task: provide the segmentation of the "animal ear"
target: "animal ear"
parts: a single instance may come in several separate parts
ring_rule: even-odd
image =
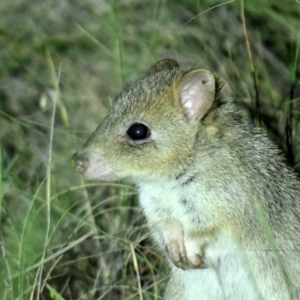
[[[178,68],[179,66],[178,62],[172,59],[164,59],[157,62],[157,63],[152,66],[148,72],[149,73],[155,73],[165,69],[167,69],[171,70],[175,68]]]
[[[183,109],[186,118],[189,123],[192,123],[200,119],[202,119],[211,107],[213,103],[215,96],[215,80],[214,75],[210,72],[204,69],[199,69],[191,72],[183,76],[176,84],[176,90],[178,98]]]

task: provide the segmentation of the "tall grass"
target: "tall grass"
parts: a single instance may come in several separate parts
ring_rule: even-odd
[[[96,127],[105,115],[115,96],[126,84],[142,75],[157,60],[168,57],[176,59],[182,64],[196,65],[212,70],[228,80],[245,114],[261,125],[286,153],[291,163],[298,167],[300,161],[299,120],[299,78],[300,4],[296,1],[226,1],[148,1],[48,1],[2,0],[0,6],[0,116],[1,156],[0,197],[1,219],[0,299],[161,299],[167,279],[167,266],[153,246],[137,203],[136,189],[122,183],[93,183],[85,181],[74,171],[70,163],[70,157]]]

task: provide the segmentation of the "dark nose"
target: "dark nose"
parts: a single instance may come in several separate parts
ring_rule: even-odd
[[[85,153],[76,152],[72,157],[72,166],[75,167],[76,171],[82,174],[83,173],[85,172],[88,166],[89,162],[88,158],[83,154]]]

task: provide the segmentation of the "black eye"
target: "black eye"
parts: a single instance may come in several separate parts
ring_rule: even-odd
[[[148,127],[143,124],[139,123],[134,123],[136,124],[131,125],[127,131],[128,136],[133,140],[141,140],[145,139],[150,136],[150,131]]]

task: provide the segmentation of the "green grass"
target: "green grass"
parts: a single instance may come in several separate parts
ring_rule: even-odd
[[[161,58],[173,58],[184,64],[195,65],[212,70],[228,80],[245,114],[263,127],[285,152],[290,162],[296,166],[300,163],[299,105],[300,89],[299,83],[300,3],[296,1],[244,1],[143,1],[48,1],[2,0],[0,6],[0,120],[1,156],[0,197],[1,219],[0,299],[127,299],[162,299],[168,272],[164,261],[153,247],[143,218],[138,208],[136,190],[125,184],[108,184],[87,182],[74,171],[69,158],[84,142],[106,114],[115,96],[126,84],[144,74],[151,65]]]

